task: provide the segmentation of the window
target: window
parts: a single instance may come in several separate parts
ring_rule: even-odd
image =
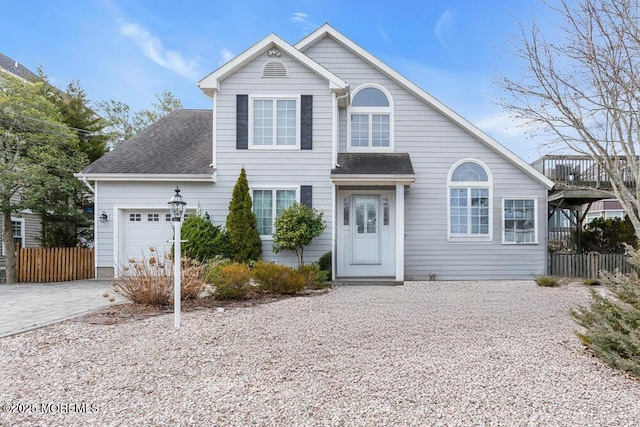
[[[251,140],[253,148],[273,148],[278,147],[291,148],[295,148],[299,145],[298,124],[298,102],[297,98],[280,98],[276,99],[258,98],[252,98],[251,111],[251,129],[252,133]]]
[[[390,98],[381,88],[368,86],[356,91],[352,100],[349,112],[349,120],[348,122],[350,139],[349,148],[355,150],[361,150],[365,149],[376,150],[388,150],[392,148],[392,136],[393,132],[392,119],[392,106],[390,102]]]
[[[537,243],[537,232],[536,203],[536,199],[503,199],[503,243],[512,243],[516,244],[529,243],[533,244]]]
[[[149,213],[147,217],[147,220],[150,222],[158,222],[159,220],[159,214],[157,213]]]
[[[25,220],[22,218],[12,218],[11,222],[12,226],[12,232],[14,240],[14,244],[15,244],[17,248],[17,244],[21,247],[25,247]],[[2,246],[2,255],[5,256],[6,254],[4,244]]]
[[[614,211],[605,211],[605,219],[623,219],[624,217],[624,211],[618,210]]]
[[[481,164],[475,161],[462,161],[453,167],[450,174],[448,193],[449,223],[448,234],[450,238],[474,238],[491,239],[491,178],[486,168]]]
[[[132,222],[140,222],[141,220],[141,214],[139,213],[131,213],[129,217],[129,220]]]
[[[275,228],[275,221],[279,216],[283,210],[293,205],[297,200],[297,191],[294,189],[257,189],[253,191],[253,209],[257,218],[258,226],[258,230],[261,236],[265,236],[272,235]]]

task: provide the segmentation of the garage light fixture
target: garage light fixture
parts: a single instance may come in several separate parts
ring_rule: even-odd
[[[102,211],[102,212],[99,219],[101,223],[106,223],[108,220],[108,216],[105,211]]]

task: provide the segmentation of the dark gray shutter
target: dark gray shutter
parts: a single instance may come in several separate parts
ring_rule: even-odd
[[[301,149],[306,150],[312,150],[312,122],[313,96],[311,95],[301,95]]]
[[[248,95],[237,95],[236,116],[236,149],[248,149]]]
[[[312,208],[312,186],[310,185],[302,185],[300,188],[300,203],[310,208]]]

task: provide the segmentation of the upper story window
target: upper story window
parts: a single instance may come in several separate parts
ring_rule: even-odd
[[[466,160],[456,163],[450,172],[448,187],[448,207],[449,211],[448,238],[479,238],[485,240],[491,240],[491,200],[492,180],[487,168],[482,164],[473,160]]]
[[[369,85],[355,90],[349,110],[348,119],[349,149],[367,151],[390,151],[393,146],[393,107],[390,95],[382,87]]]
[[[250,119],[251,127],[250,125],[251,134],[250,139],[252,148],[299,148],[298,113],[299,109],[297,97],[276,97],[272,98],[262,97],[251,97]]]

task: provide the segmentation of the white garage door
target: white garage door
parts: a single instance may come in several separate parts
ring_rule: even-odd
[[[129,258],[139,259],[143,257],[147,259],[150,255],[150,247],[155,247],[160,255],[169,254],[172,246],[173,232],[170,219],[166,210],[123,210],[122,244],[121,247],[123,252],[121,258],[123,265],[127,265]]]

